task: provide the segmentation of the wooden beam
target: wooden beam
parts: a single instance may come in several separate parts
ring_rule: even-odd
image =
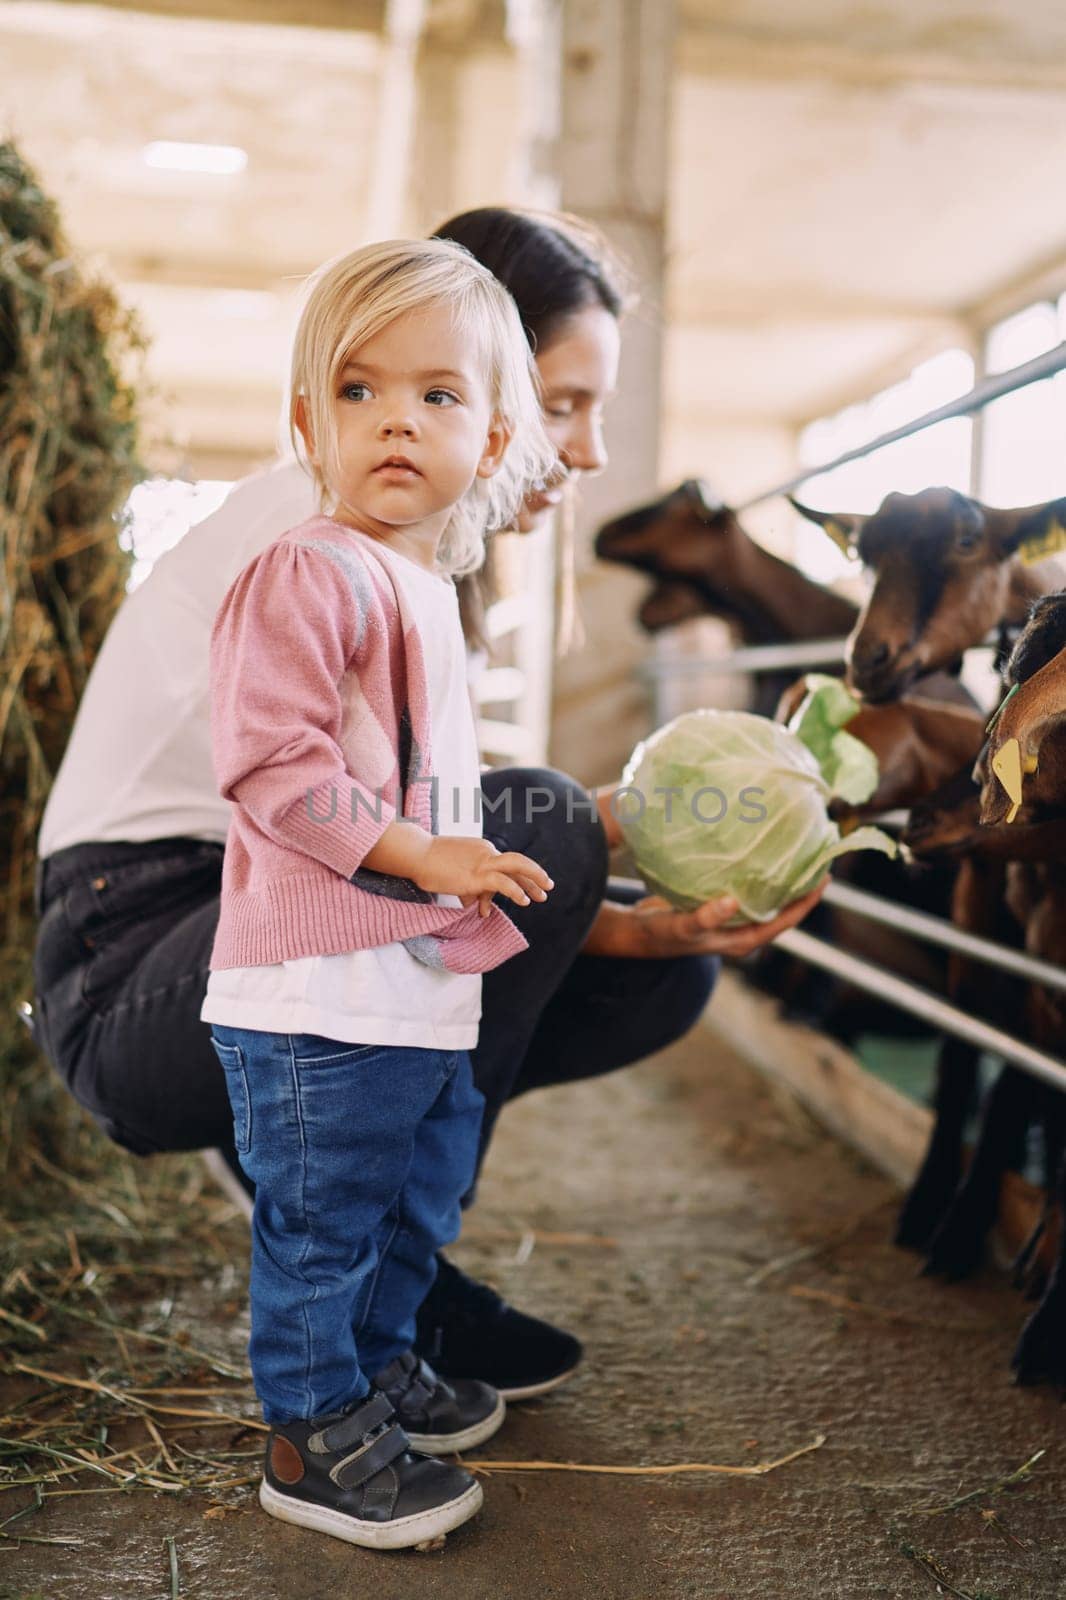
[[[961,314],[976,329],[983,332],[1002,319],[1041,299],[1056,299],[1066,291],[1066,238],[1062,245],[1046,255],[1032,261],[988,293],[965,308]]]
[[[631,267],[639,283],[644,310],[627,325],[618,388],[606,429],[613,462],[609,473],[582,485],[578,530],[579,549],[587,550],[593,527],[613,513],[647,499],[658,487],[663,373],[663,316],[672,93],[675,87],[675,0],[568,0],[562,9],[561,68],[561,126],[556,155],[561,205],[596,224]],[[624,605],[629,592],[625,575],[613,570],[593,605],[584,606],[585,560],[578,558],[578,585],[587,646],[557,661],[550,760],[564,770],[578,772],[587,783],[616,773],[644,729],[644,699],[633,691],[632,672],[647,646]],[[587,659],[603,659],[609,652],[617,666],[603,692],[597,726],[589,733],[572,701]]]
[[[299,26],[343,31],[394,32],[396,6],[389,0],[105,0],[109,9],[183,18],[253,24],[257,26]],[[473,43],[482,46],[503,41],[508,24],[506,0],[425,0],[427,37],[436,43],[457,48]],[[94,4],[96,0],[63,0],[68,4]]]
[[[259,26],[282,25],[350,31],[380,32],[383,28],[386,0],[108,0],[108,9],[174,17],[252,24]],[[67,4],[93,4],[95,0],[63,0]]]
[[[729,1044],[744,1060],[803,1104],[816,1120],[904,1189],[910,1185],[922,1161],[932,1126],[932,1113],[877,1078],[844,1046],[813,1028],[783,1020],[772,997],[753,991],[739,974],[723,969],[701,1022],[708,1032]],[[1042,1193],[1016,1173],[1008,1171],[1002,1183],[997,1228],[998,1242],[1005,1261],[1013,1258],[1034,1228],[1042,1206]]]
[[[397,237],[403,232],[409,191],[412,143],[418,104],[416,63],[427,14],[426,0],[387,0],[385,24],[386,44],[383,66],[379,81],[376,127],[372,134],[373,144],[369,200],[366,216],[366,232],[371,239]]]
[[[264,267],[261,262],[250,256],[242,261],[223,261],[207,252],[197,255],[195,246],[180,258],[170,253],[149,255],[124,251],[119,244],[107,252],[107,270],[116,280],[125,283],[210,290],[221,289],[291,292],[293,282],[302,282],[309,269],[306,257],[293,258],[286,263]]]
[[[1049,49],[1043,58],[964,55],[958,49],[932,50],[906,47],[877,50],[862,42],[815,40],[787,31],[787,22],[772,35],[736,31],[713,21],[701,25],[690,18],[679,39],[679,59],[686,71],[711,77],[793,82],[807,78],[824,81],[846,88],[905,88],[922,85],[1009,91],[1059,92],[1066,87],[1066,63],[1060,49]]]
[[[869,1074],[845,1046],[812,1028],[782,1020],[774,999],[752,990],[737,973],[722,971],[703,1021],[709,1029],[770,1078],[785,1084],[826,1127],[857,1149],[880,1170],[904,1187],[911,1182],[920,1164],[932,1124],[931,1112]]]
[[[667,308],[671,323],[699,324],[723,322],[731,326],[749,323],[762,327],[805,320],[838,322],[842,324],[887,320],[915,322],[948,322],[958,314],[954,305],[899,299],[845,290],[811,281],[754,282],[726,281],[704,282],[679,259],[672,262],[673,278]]]
[[[505,39],[508,23],[506,0],[427,0],[425,30],[428,41],[439,46],[455,48],[471,44],[481,47],[498,44]]]

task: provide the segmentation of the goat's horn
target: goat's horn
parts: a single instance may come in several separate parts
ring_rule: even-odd
[[[856,554],[856,543],[859,530],[865,518],[856,514],[823,512],[807,506],[789,494],[787,498],[796,511],[805,518],[819,525],[845,555],[853,558]]]

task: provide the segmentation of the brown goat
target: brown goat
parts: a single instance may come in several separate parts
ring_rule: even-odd
[[[663,578],[659,580],[638,607],[637,618],[646,632],[653,634],[708,613],[706,599],[699,589],[686,581]]]
[[[1012,808],[1012,797],[1003,780],[996,773],[997,764],[1007,753],[1011,740],[1017,744],[1020,813],[1021,824],[1042,819],[1048,810],[1066,810],[1066,770],[1062,765],[1063,741],[1049,736],[1066,722],[1066,650],[1059,650],[1023,680],[1015,677],[1016,686],[1003,702],[991,726],[988,743],[979,760],[975,776],[982,784],[980,818],[982,825],[1004,824]],[[1056,601],[1062,614],[1063,633],[1066,637],[1066,595],[1046,596],[1049,605]],[[1024,634],[1012,658],[1012,668],[1019,655],[1030,661],[1037,659],[1025,645]]]
[[[860,558],[875,580],[846,648],[846,681],[872,702],[891,701],[932,671],[957,668],[965,650],[982,642],[989,630],[1021,623],[1032,600],[1063,583],[1062,569],[1055,562],[1037,559],[1062,546],[1066,500],[1011,510],[995,510],[950,489],[929,489],[915,495],[890,494],[872,516],[816,512],[793,501],[800,512],[823,527],[843,550]],[[977,1051],[963,1042],[948,1036],[942,1045],[938,1069],[935,1128],[928,1152],[904,1206],[897,1233],[897,1242],[929,1251],[929,1268],[956,1277],[972,1269],[982,1250],[998,1187],[988,1176],[1006,1154],[1011,1117],[995,1113],[1025,1099],[1008,1068],[997,1085],[990,1122],[1001,1138],[986,1160],[976,1159],[961,1190],[951,1199],[960,1172],[963,1126],[976,1087]],[[1019,928],[1003,907],[1008,878],[1002,858],[971,856],[961,867],[952,893],[952,919],[967,930],[1018,943]],[[962,1009],[981,1008],[1009,1026],[1025,991],[1007,977],[991,975],[956,955],[948,963],[948,992]]]
[[[992,828],[1039,827],[1053,820],[1066,825],[1066,650],[1050,658],[1005,701],[977,770],[982,781],[981,816]],[[1025,950],[1060,967],[1066,966],[1066,861],[1060,858],[1012,860],[1007,867],[1007,902],[1025,935]],[[1041,1303],[1023,1330],[1011,1362],[1021,1383],[1045,1379],[1066,1383],[1066,1254],[1060,1225],[1058,1255]],[[1066,1207],[1066,1095],[1029,1077],[1016,1096],[1031,1116],[1040,1115],[1044,1127],[1049,1205],[1056,1204],[1060,1223]],[[1060,1058],[1066,1051],[1066,994],[1033,983],[1027,989],[1024,1019],[1027,1035],[1035,1045]],[[1016,739],[1020,758],[1014,775],[996,761]],[[1005,823],[1005,815],[1015,814],[1010,793],[1018,777],[1022,783],[1017,823]],[[1058,596],[1060,621],[1066,621],[1066,597]],[[1029,664],[1036,659],[1029,648]]]
[[[859,558],[875,579],[847,645],[848,683],[872,702],[897,698],[917,677],[956,665],[965,650],[981,642],[992,628],[1023,623],[1032,600],[1063,585],[1066,574],[1056,561],[1035,559],[1063,545],[1066,499],[1017,509],[993,509],[953,489],[930,488],[913,495],[890,493],[873,515],[820,512],[792,500],[797,511],[823,528],[845,553]]]
[[[1028,1118],[1026,1088],[1013,1068],[1006,1069],[997,1082],[985,1115],[985,1134],[961,1186],[964,1127],[976,1097],[979,1051],[970,1044],[949,1034],[943,1039],[938,1060],[933,1130],[922,1165],[902,1208],[896,1231],[896,1243],[927,1253],[927,1269],[956,1279],[976,1267],[994,1219],[1002,1171],[1014,1156]],[[979,787],[968,762],[955,775],[914,806],[902,842],[925,861],[961,860],[951,897],[951,921],[966,931],[1015,946],[1021,943],[1019,927],[1007,904],[1008,867],[1002,855],[972,848],[979,833]],[[1024,1004],[1024,985],[954,952],[948,962],[948,995],[956,1006],[1010,1029]]]
[[[1056,823],[1066,829],[1066,593],[1041,599],[1011,657],[1008,674],[1015,684],[993,721],[988,742],[974,772],[981,784],[980,815],[985,827],[1003,832],[1020,827],[1029,833]],[[1066,1207],[1066,1095],[1050,1086],[1029,1078],[1016,1089],[1020,1115],[1041,1116],[1048,1173],[1048,1208],[1058,1208],[1059,1251],[1041,1303],[1024,1328],[1011,1361],[1020,1382],[1066,1381],[1066,1241],[1061,1224]],[[1024,933],[1027,952],[1061,967],[1066,965],[1066,863],[1060,850],[1040,861],[1030,850],[1007,866],[1007,902]],[[1027,990],[1024,1018],[1028,1038],[1049,1053],[1061,1057],[1066,1049],[1066,994],[1032,983]]]
[[[1064,668],[1066,644],[1066,593],[1052,593],[1038,599],[1012,653],[1005,675],[1012,689],[993,720],[991,735],[972,771],[963,772],[913,807],[903,841],[916,855],[978,857],[982,859],[1034,863],[1066,860],[1066,813],[1066,795],[1054,763],[1057,747],[1049,745],[1042,771],[1025,772],[1046,732],[1066,717]],[[1018,740],[1023,809],[1012,823],[1004,820],[1011,806],[1010,796],[991,770],[990,761],[1013,738]]]
[[[977,707],[907,697],[882,705],[863,704],[845,727],[845,731],[868,746],[879,760],[879,786],[866,802],[854,806],[838,800],[831,803],[830,811],[835,820],[853,825],[891,810],[911,807],[976,759],[983,745],[986,717]],[[807,690],[805,677],[789,688],[779,702],[775,720],[787,723],[799,707]]]
[[[964,1127],[976,1099],[979,1051],[965,1041],[947,1034],[941,1047],[934,1104],[935,1119],[929,1147],[900,1214],[896,1243],[928,1253],[929,1269],[951,1278],[964,1276],[978,1265],[996,1210],[1002,1173],[1016,1155],[1034,1111],[1033,1088],[1023,1074],[1010,1067],[1000,1075],[987,1103],[975,1154],[961,1188]],[[1010,893],[1010,862],[1066,860],[1066,819],[980,825],[981,790],[969,765],[913,808],[901,840],[920,861],[960,860],[951,906],[951,921],[965,930],[1018,948],[1023,943],[1017,901]],[[948,966],[948,995],[957,1007],[1013,1030],[1029,1005],[1023,983],[954,952]],[[1054,1173],[1055,1157],[1049,1150],[1048,1171]],[[1021,1264],[1027,1265],[1033,1250],[1026,1249]]]
[[[629,566],[655,577],[657,585],[640,610],[641,624],[653,632],[691,616],[713,614],[735,623],[747,644],[841,637],[851,630],[859,614],[854,603],[806,577],[797,568],[766,551],[746,533],[732,510],[717,500],[700,480],[687,480],[674,490],[601,526],[593,546],[599,559]]]
[[[1012,688],[991,725],[990,738],[976,764],[972,794],[956,784],[961,820],[944,825],[951,805],[940,801],[939,833],[955,848],[972,840],[958,883],[981,883],[977,909],[987,914],[995,906],[1007,926],[1006,941],[1058,966],[1066,965],[1066,859],[1066,594],[1040,600],[1006,667]],[[1056,1205],[1060,1220],[1066,1200],[1066,1096],[1014,1066],[1006,1066],[990,1092],[967,1174],[928,1243],[929,1268],[957,1278],[977,1265],[994,1218],[1003,1173],[1023,1148],[1026,1131],[1035,1119],[1043,1126],[1048,1195],[1042,1229]],[[1018,1381],[1066,1380],[1066,1262],[1060,1225],[1058,1256],[1040,1306],[1028,1321],[1013,1355]],[[1025,984],[987,971],[982,986],[985,1011],[990,988],[1009,991],[1010,1001],[999,1020],[1009,1030],[1021,1023],[1026,1039],[1053,1055],[1061,1055],[1066,1038],[1066,996],[1038,984]],[[962,1099],[976,1081],[972,1063],[962,1070],[942,1074],[938,1086],[938,1124],[922,1176],[928,1185],[938,1149],[942,1178],[956,1162],[961,1144]],[[1018,1261],[1030,1275],[1040,1228]],[[938,818],[923,818],[919,835],[936,840]],[[1004,767],[1002,753],[1013,753],[1013,761]],[[973,911],[959,920],[972,927]]]
[[[857,806],[838,799],[830,801],[829,812],[844,832],[889,810],[910,807],[964,765],[971,766],[984,738],[985,715],[972,704],[943,703],[913,696],[887,705],[861,705],[845,730],[867,745],[878,758],[879,783],[872,797]],[[943,958],[918,946],[911,936],[836,906],[817,908],[808,923],[809,930],[910,980],[943,993],[950,978]],[[860,854],[837,862],[834,875],[876,894],[898,897],[926,912],[947,914],[954,867],[925,870],[919,876],[900,863]],[[817,975],[800,982],[778,962],[771,970],[795,1013],[829,1027],[840,1037],[863,1031],[882,1031],[914,1026],[864,993],[839,984],[832,990],[833,1008],[823,1019],[798,997],[822,993]],[[797,711],[808,689],[806,676],[790,686],[780,698],[775,719],[786,723]],[[956,681],[945,678],[948,693],[958,691]]]

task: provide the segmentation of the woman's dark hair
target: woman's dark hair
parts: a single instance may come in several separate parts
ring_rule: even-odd
[[[630,304],[631,294],[622,267],[600,234],[580,219],[563,214],[542,214],[500,207],[483,207],[457,215],[438,227],[434,236],[461,244],[507,288],[515,301],[532,352],[544,352],[572,315],[598,305],[618,319]],[[457,584],[461,619],[467,643],[476,648],[488,648],[484,630],[484,612],[495,598],[490,540],[484,566]]]
[[[603,238],[586,224],[566,215],[544,215],[498,207],[485,207],[462,213],[443,224],[434,236],[461,244],[495,275],[514,297],[533,353],[543,351],[570,316],[591,306],[600,306],[618,318],[626,307],[628,296],[621,269]]]

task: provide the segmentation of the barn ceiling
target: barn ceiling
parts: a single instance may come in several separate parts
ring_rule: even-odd
[[[943,80],[1013,83],[1026,87],[1036,82],[1066,84],[1066,14],[1056,0],[1028,0],[1024,8],[1009,0],[884,0],[879,4],[856,3],[852,0],[755,0],[679,0],[683,41],[693,64],[715,72],[746,68],[757,54],[762,71],[778,70],[784,77],[809,68],[861,82],[896,77],[912,80],[927,75]]]
[[[726,425],[801,422],[890,379],[935,348],[970,338],[981,317],[1045,278],[1066,285],[1066,8],[1057,3],[789,0],[682,0],[674,101],[668,249],[668,410]],[[0,128],[13,134],[61,201],[70,235],[80,248],[105,260],[143,312],[156,342],[153,373],[168,426],[196,471],[228,471],[271,448],[298,279],[323,258],[383,231],[400,231],[436,214],[435,196],[463,205],[498,201],[515,192],[518,77],[503,44],[502,5],[440,0],[432,11],[451,70],[426,77],[422,140],[409,167],[382,112],[389,57],[381,29],[385,6],[366,0],[151,0],[141,8],[0,0]],[[143,158],[151,141],[204,141],[247,151],[243,172],[210,176],[154,169]],[[452,146],[449,189],[437,185],[434,162],[441,141]]]
[[[775,387],[780,415],[801,420],[884,380],[946,341],[965,340],[997,308],[1047,277],[1066,283],[1066,219],[1053,199],[1066,182],[1066,8],[1045,2],[1020,8],[1001,0],[865,5],[838,0],[683,0],[671,200],[671,312],[678,326],[698,325],[705,359],[735,380],[737,409],[758,416]]]

